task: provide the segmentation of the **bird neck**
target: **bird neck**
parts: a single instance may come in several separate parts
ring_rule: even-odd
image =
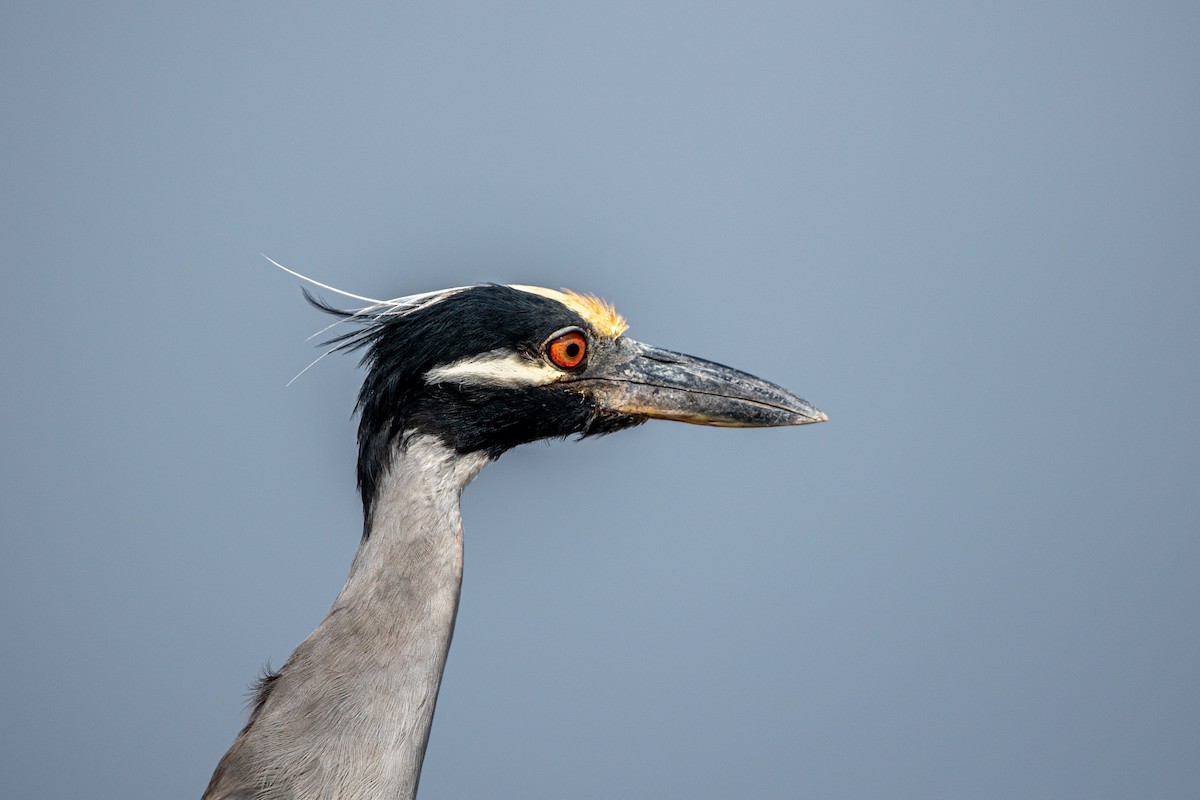
[[[459,503],[462,490],[487,462],[485,455],[461,456],[432,437],[417,436],[398,449],[377,486],[366,531],[345,584],[327,617],[295,652],[266,690],[257,712],[227,757],[243,763],[221,764],[248,783],[290,798],[412,798],[416,790],[457,610],[463,565],[463,540]]]
[[[362,742],[364,751],[377,750],[400,797],[415,793],[458,608],[463,566],[463,533],[460,511],[461,492],[488,461],[483,455],[460,455],[430,436],[416,436],[397,450],[375,493],[365,534],[344,586],[328,616],[313,636],[327,632],[336,654],[338,678],[351,682],[342,717],[361,730],[346,735]]]

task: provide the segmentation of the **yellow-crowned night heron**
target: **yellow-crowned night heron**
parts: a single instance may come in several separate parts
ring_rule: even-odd
[[[380,302],[357,311],[340,311],[310,297],[312,302],[353,328],[332,340],[338,350],[365,350],[366,377],[359,396],[358,479],[364,510],[363,537],[346,582],[327,617],[277,672],[261,679],[249,721],[217,767],[204,796],[208,800],[412,798],[415,794],[457,609],[462,571],[463,543],[459,504],[461,492],[484,466],[512,447],[539,439],[614,432],[654,418],[729,427],[801,425],[826,420],[823,412],[778,386],[732,368],[643,344],[623,336],[627,326],[610,306],[594,297],[527,286],[475,285]]]

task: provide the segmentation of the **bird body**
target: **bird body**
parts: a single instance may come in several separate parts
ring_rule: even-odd
[[[415,797],[458,604],[463,567],[463,535],[459,505],[461,492],[485,465],[515,445],[543,438],[613,432],[655,417],[730,426],[796,424],[823,421],[824,414],[779,387],[729,368],[626,340],[624,321],[606,304],[593,298],[534,287],[486,285],[379,302],[353,313],[312,302],[359,328],[335,338],[336,349],[366,349],[367,374],[359,399],[359,482],[364,508],[364,535],[344,586],[324,621],[294,652],[280,671],[261,680],[250,719],[214,772],[203,800],[356,800]]]

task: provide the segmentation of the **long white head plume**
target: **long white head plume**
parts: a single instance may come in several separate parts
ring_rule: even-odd
[[[387,300],[381,300],[363,296],[338,289],[297,272],[277,262],[264,254],[264,258],[280,269],[310,284],[346,297],[370,304],[353,312],[354,316],[362,316],[371,318],[388,315],[401,315],[414,312],[471,287],[464,286],[419,293]],[[340,320],[324,330],[326,330],[347,320]],[[321,331],[308,338],[314,338],[325,331]]]
[[[337,326],[346,322],[358,321],[368,324],[386,316],[402,316],[430,306],[470,287],[464,286],[426,292],[384,300],[372,298],[345,291],[318,281],[289,268],[262,254],[271,264],[293,276],[319,288],[370,304],[361,308],[349,311],[347,315],[309,336],[310,340],[325,334]],[[328,355],[353,345],[353,339],[339,343],[323,352],[290,380],[288,386]]]

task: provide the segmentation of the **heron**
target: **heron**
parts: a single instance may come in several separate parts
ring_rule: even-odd
[[[351,294],[369,304],[355,310],[340,309],[304,290],[309,302],[335,317],[326,352],[361,351],[365,376],[357,401],[357,482],[363,506],[363,534],[345,583],[327,616],[280,668],[261,677],[252,699],[249,719],[214,771],[203,800],[356,800],[415,797],[458,607],[463,565],[460,494],[482,468],[515,446],[538,440],[613,433],[653,418],[724,427],[792,426],[826,421],[826,414],[784,388],[734,368],[641,343],[626,336],[627,324],[611,305],[591,295],[522,285],[479,284],[380,301]]]

